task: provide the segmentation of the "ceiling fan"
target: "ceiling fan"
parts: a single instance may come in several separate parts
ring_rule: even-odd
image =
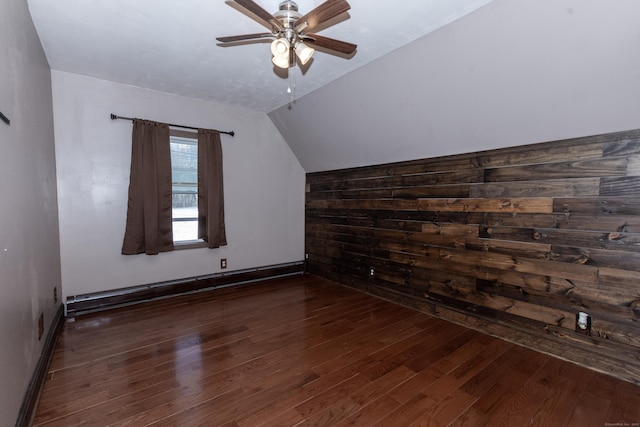
[[[279,6],[279,10],[272,15],[252,0],[235,0],[236,3],[257,17],[256,21],[269,28],[272,32],[223,37],[218,37],[217,40],[223,45],[241,42],[251,42],[272,39],[271,48],[273,56],[272,61],[277,67],[284,68],[294,67],[298,61],[303,66],[310,60],[315,50],[314,47],[320,48],[343,55],[353,55],[357,49],[357,45],[307,32],[349,10],[350,6],[346,0],[328,0],[303,16],[298,10],[297,4],[291,0],[282,1]]]

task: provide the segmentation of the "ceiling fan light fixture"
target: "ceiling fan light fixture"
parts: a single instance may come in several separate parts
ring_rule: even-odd
[[[274,57],[281,58],[285,58],[288,60],[290,45],[289,41],[285,38],[278,38],[271,43],[271,50]]]
[[[297,57],[302,65],[305,65],[312,57],[315,51],[316,50],[301,42],[297,42],[294,49]]]
[[[280,68],[286,69],[289,68],[289,56],[287,55],[286,57],[282,58],[283,57],[274,56],[272,57],[272,61],[274,65]]]
[[[278,38],[271,43],[271,50],[273,55],[272,60],[273,64],[280,68],[289,68],[290,62],[290,45],[289,41],[285,38]]]

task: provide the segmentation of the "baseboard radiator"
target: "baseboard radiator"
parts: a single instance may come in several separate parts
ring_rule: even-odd
[[[241,285],[269,279],[301,274],[306,271],[306,264],[303,260],[294,262],[214,274],[169,281],[88,294],[69,296],[65,304],[65,316],[69,319],[82,314],[134,304],[152,300],[191,293],[207,291],[224,287]]]

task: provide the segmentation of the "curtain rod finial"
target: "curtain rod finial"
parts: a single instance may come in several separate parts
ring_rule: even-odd
[[[112,113],[110,114],[111,120],[115,120],[119,117],[118,116]]]

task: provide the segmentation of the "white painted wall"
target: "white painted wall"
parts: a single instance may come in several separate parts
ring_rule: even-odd
[[[304,171],[286,143],[265,114],[167,94],[54,70],[52,76],[60,223],[63,295],[70,296],[220,272],[220,258],[228,258],[228,271],[303,260],[304,253]],[[125,226],[131,147],[132,124],[128,121],[110,119],[110,113],[191,126],[236,131],[236,137],[222,136],[225,194],[225,210],[228,246],[217,249],[195,249],[175,251],[154,256],[140,255],[128,256],[120,255]]]
[[[31,20],[25,1],[4,1],[0,13],[0,109],[11,121],[10,127],[0,121],[0,250],[0,426],[11,426],[15,424],[24,395],[41,353],[45,336],[38,342],[38,316],[44,313],[45,335],[59,306],[53,302],[53,289],[57,288],[60,295],[60,256],[59,247],[50,70]]]
[[[291,110],[284,106],[269,113],[307,172],[423,158],[639,128],[640,94],[640,2],[633,0],[495,0],[482,8],[298,100]]]

